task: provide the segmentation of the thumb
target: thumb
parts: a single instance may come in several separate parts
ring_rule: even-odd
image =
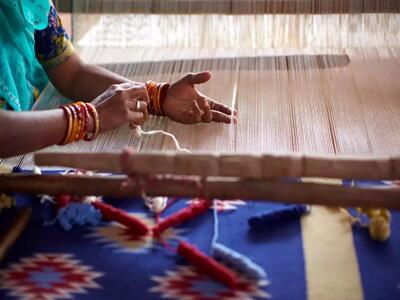
[[[191,73],[186,75],[185,78],[190,85],[201,84],[207,82],[211,77],[211,73],[207,71],[208,72]]]

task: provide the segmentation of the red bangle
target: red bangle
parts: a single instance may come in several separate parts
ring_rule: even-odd
[[[86,105],[86,107],[93,117],[94,119],[94,131],[90,137],[88,133],[87,132],[84,138],[85,141],[91,141],[96,138],[99,132],[99,125],[100,127],[99,121],[99,117],[96,108],[90,103],[85,103]]]

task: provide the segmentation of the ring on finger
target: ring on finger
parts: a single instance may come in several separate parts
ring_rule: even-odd
[[[136,101],[136,106],[135,110],[138,111],[142,110],[141,109],[141,104],[139,100]]]

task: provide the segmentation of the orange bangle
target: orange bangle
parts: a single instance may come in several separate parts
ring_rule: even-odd
[[[81,129],[82,125],[81,127],[80,113],[79,106],[78,108],[75,104],[71,104],[69,107],[73,112],[74,117],[73,120],[73,134],[70,142],[75,142],[79,140],[79,137]]]
[[[80,137],[80,140],[84,139],[85,135],[87,134],[88,128],[88,122],[89,116],[90,118],[89,112],[86,106],[86,104],[80,101],[80,102],[76,103],[79,105],[83,119],[83,128],[82,133]]]
[[[150,106],[149,104],[150,112],[153,114],[158,114],[157,105],[157,101],[155,93],[157,89],[157,82],[153,81],[147,81],[146,83],[146,87],[150,100]]]
[[[76,131],[74,137],[74,142],[79,141],[82,134],[83,128],[84,130],[83,117],[80,108],[80,106],[76,103],[74,103],[70,106],[75,110],[76,116],[77,116],[75,121],[76,125]]]

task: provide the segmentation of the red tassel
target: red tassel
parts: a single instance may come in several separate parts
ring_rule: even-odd
[[[194,246],[188,243],[181,241],[178,247],[178,253],[182,256],[186,258],[191,264],[195,266],[203,273],[211,277],[217,281],[231,288],[235,288],[238,284],[237,279],[235,273],[234,273],[218,262],[214,259],[201,252],[201,251]]]
[[[56,199],[57,204],[57,208],[60,209],[65,206],[69,204],[71,202],[72,198],[70,195],[59,195],[61,196],[57,196]]]
[[[149,232],[149,228],[144,222],[137,218],[130,215],[122,210],[116,208],[110,205],[104,204],[106,203],[99,201],[91,203],[95,208],[99,209],[102,214],[103,218],[109,221],[115,221],[120,223],[131,229],[135,233],[138,235],[145,235]]]
[[[207,211],[207,210],[213,203],[205,200],[200,202],[196,202],[187,207],[186,207],[175,213],[163,220],[153,228],[153,235],[158,238],[163,232],[169,228],[176,226]]]

